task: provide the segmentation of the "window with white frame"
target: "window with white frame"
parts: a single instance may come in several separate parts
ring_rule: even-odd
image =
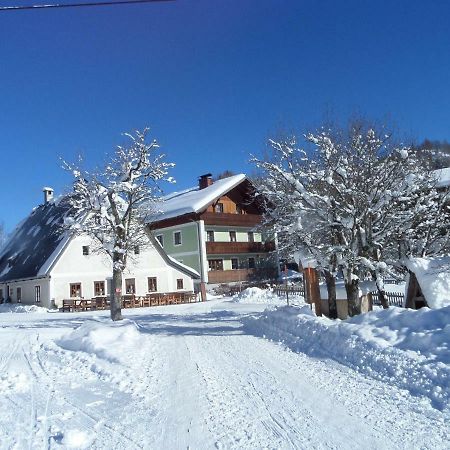
[[[38,286],[35,286],[35,303],[40,303],[41,301],[41,288],[38,284]]]
[[[229,231],[229,234],[230,242],[236,242],[236,231]]]
[[[215,241],[214,232],[213,230],[207,230],[206,233],[206,241],[209,242],[213,242]]]

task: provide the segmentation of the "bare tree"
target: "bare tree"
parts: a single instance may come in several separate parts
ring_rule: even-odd
[[[104,167],[93,172],[81,169],[79,165],[65,163],[64,167],[72,173],[75,179],[72,193],[69,198],[73,211],[73,217],[66,223],[71,232],[90,236],[96,246],[94,250],[107,255],[112,262],[112,274],[111,317],[114,321],[122,319],[121,312],[121,299],[122,275],[128,260],[133,255],[135,247],[150,245],[145,225],[156,210],[156,202],[160,200],[161,192],[158,183],[163,180],[173,182],[172,178],[167,176],[169,170],[174,164],[164,162],[164,155],[157,152],[159,145],[154,141],[147,143],[148,128],[141,131],[136,131],[132,134],[124,134],[130,141],[129,145],[117,147],[109,163]]]
[[[360,313],[359,287],[361,278],[373,277],[384,306],[388,306],[384,290],[383,279],[392,268],[401,264],[404,257],[425,248],[434,252],[442,251],[448,241],[445,233],[448,220],[443,212],[446,207],[445,198],[434,189],[435,181],[431,172],[418,162],[410,148],[395,143],[390,133],[361,121],[350,123],[349,129],[327,129],[305,135],[306,149],[298,147],[295,138],[270,143],[273,151],[269,159],[253,160],[266,176],[258,188],[269,201],[267,206],[266,223],[279,233],[279,240],[283,246],[299,248],[313,255],[326,275],[331,315],[335,315],[335,275],[342,272],[346,289],[350,316]]]

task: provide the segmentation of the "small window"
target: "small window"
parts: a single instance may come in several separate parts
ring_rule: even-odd
[[[41,287],[39,286],[35,286],[35,303],[40,303],[41,301]]]
[[[140,247],[138,246],[134,246],[134,253],[135,255],[139,255],[140,253]]]
[[[157,278],[155,277],[148,277],[148,292],[156,292],[157,290]]]
[[[183,289],[183,279],[177,279],[177,288],[178,290]]]
[[[249,257],[248,260],[248,265],[249,269],[254,269],[255,267],[255,258],[253,257]]]
[[[105,282],[103,281],[95,281],[94,284],[94,296],[102,296],[106,295],[105,286]]]
[[[16,295],[17,297],[17,302],[20,303],[22,299],[22,291],[21,287],[17,287]]]
[[[209,259],[208,262],[209,270],[214,271],[223,270],[223,260],[221,259]]]
[[[84,246],[83,245],[82,250],[83,255],[89,255],[89,246]]]
[[[126,294],[135,294],[136,290],[135,289],[135,279],[133,278],[129,279],[125,279],[125,288]]]
[[[248,242],[254,242],[254,233],[252,232],[248,232]]]
[[[207,231],[206,232],[206,238],[207,242],[214,242],[215,238],[214,237],[214,231],[210,230],[209,230]]]
[[[4,298],[3,295],[3,289],[0,289],[0,299],[3,303]]]
[[[174,233],[174,245],[177,246],[182,245],[182,236],[181,231],[177,231],[175,232]]]
[[[236,258],[232,258],[231,261],[232,270],[237,270],[238,268],[238,259]]]
[[[222,203],[217,203],[215,206],[215,213],[223,213],[224,211],[224,204]]]
[[[230,242],[236,242],[236,231],[230,231],[229,234]]]
[[[242,214],[243,212],[242,208],[238,205],[236,205],[236,214]]]
[[[70,286],[70,297],[74,298],[79,297],[81,297],[82,292],[81,291],[81,283],[71,283]]]
[[[157,235],[156,238],[160,244],[162,248],[163,246],[164,248],[164,240],[163,235]]]

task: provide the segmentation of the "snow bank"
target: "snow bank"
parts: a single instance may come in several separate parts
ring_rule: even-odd
[[[244,319],[246,328],[253,334],[282,342],[295,352],[303,352],[313,356],[329,358],[354,369],[364,374],[408,390],[414,395],[427,397],[437,409],[449,408],[450,388],[450,307],[434,310],[426,308],[417,311],[399,308],[391,308],[387,310],[378,310],[343,321],[315,317],[308,308],[282,307],[272,311],[265,311],[261,317]]]
[[[93,354],[103,359],[113,362],[117,362],[121,352],[125,351],[127,347],[131,348],[135,347],[140,339],[140,333],[135,323],[128,320],[123,320],[119,322],[110,322],[104,323],[95,321],[87,322],[76,329],[56,342],[62,348],[73,351],[80,351]]]
[[[450,257],[437,257],[435,258],[415,258],[407,261],[407,266],[409,270],[415,274],[428,305],[432,308],[439,308],[450,305]]]
[[[37,305],[25,305],[19,304],[8,303],[4,304],[0,304],[0,313],[46,313],[49,311],[45,308],[36,306]]]
[[[252,287],[244,290],[238,294],[233,297],[233,301],[237,303],[256,304],[265,304],[286,305],[286,297],[280,297],[273,293],[273,291],[269,289],[261,289],[256,287]],[[304,303],[303,297],[294,297],[291,293],[289,299],[294,300],[297,305],[299,302]]]

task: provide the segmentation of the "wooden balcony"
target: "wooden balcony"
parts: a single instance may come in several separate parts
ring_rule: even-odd
[[[275,250],[275,246],[273,241],[271,242],[262,243],[260,242],[206,242],[206,251],[208,255],[219,255],[249,253],[266,253]]]
[[[220,213],[204,212],[200,218],[204,221],[206,225],[220,225],[234,227],[253,227],[261,223],[261,216],[256,214],[234,214]]]

